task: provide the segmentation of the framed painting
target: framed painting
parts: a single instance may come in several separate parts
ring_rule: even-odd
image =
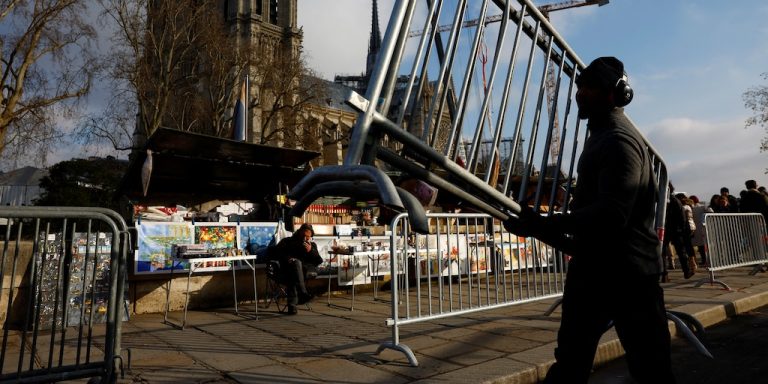
[[[236,248],[238,242],[237,238],[238,234],[238,227],[236,223],[215,223],[196,223],[194,227],[194,243],[199,244],[204,244],[206,249],[225,255]],[[223,270],[228,270],[230,266],[228,261],[211,261],[205,263],[205,265],[196,270],[200,272]]]
[[[137,248],[135,256],[135,273],[140,274],[157,273],[161,272],[165,273],[170,271],[172,266],[176,270],[186,270],[189,266],[182,263],[177,263],[173,266],[171,249],[173,244],[189,244],[194,243],[194,226],[190,223],[152,222],[143,222],[136,225],[137,231]]]
[[[266,262],[265,257],[267,248],[274,237],[278,224],[277,222],[241,222],[238,227],[238,248],[248,255],[258,255],[257,263],[262,263]]]

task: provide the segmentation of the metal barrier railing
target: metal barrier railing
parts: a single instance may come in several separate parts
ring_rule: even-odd
[[[399,326],[415,323],[562,296],[566,266],[562,253],[532,238],[524,239],[505,231],[498,221],[486,214],[427,214],[430,232],[426,234],[413,233],[404,213],[393,220],[391,243],[391,318],[386,321],[392,328],[392,341],[381,344],[377,353],[387,348],[403,352],[414,367],[419,364],[412,350],[399,341]]]
[[[425,214],[407,198],[414,190],[398,190],[396,184],[404,178],[418,179],[438,189],[440,195],[501,220],[514,219],[520,204],[547,208],[548,212],[567,210],[576,176],[575,164],[587,134],[574,112],[575,77],[584,67],[584,63],[530,0],[434,1],[398,0],[393,7],[387,30],[364,96],[352,92],[346,101],[360,112],[353,130],[343,165],[321,167],[312,171],[294,187],[289,195],[298,201],[289,214],[299,217],[316,198],[323,196],[351,196],[380,199],[381,205],[409,214],[409,220],[419,220]],[[647,148],[652,154],[659,190],[656,226],[662,235],[668,182],[666,168],[657,151],[646,141]],[[412,222],[413,229],[422,232],[426,230],[419,222]]]
[[[103,383],[116,382],[116,365],[123,366],[120,351],[121,324],[127,313],[123,311],[127,269],[126,263],[130,245],[130,238],[125,221],[114,211],[98,208],[74,207],[0,207],[0,229],[3,233],[2,254],[0,258],[0,299],[3,337],[0,347],[0,382],[45,383],[84,378],[95,378]]]
[[[297,203],[289,214],[299,217],[318,196],[338,196],[378,198],[381,206],[408,213],[408,231],[436,237],[420,201],[413,197],[414,189],[399,188],[414,179],[434,187],[447,204],[490,215],[481,220],[515,220],[524,204],[546,214],[568,211],[577,175],[575,167],[587,135],[573,111],[576,77],[586,65],[530,0],[425,1],[399,0],[395,3],[364,97],[352,91],[346,103],[359,111],[343,165],[318,167],[301,180],[289,194]],[[393,305],[392,322],[398,325],[469,311],[478,311],[529,300],[536,300],[559,295],[560,285],[545,291],[542,280],[532,280],[535,295],[511,298],[495,290],[472,290],[473,300],[458,301],[451,284],[436,283],[437,302],[428,283],[426,297],[422,297],[421,284],[405,291],[416,307],[404,306],[406,317],[399,317]],[[645,140],[652,162],[658,191],[655,226],[661,239],[664,235],[665,208],[669,197],[666,165],[657,151]],[[396,325],[392,344],[383,346],[403,350],[414,365],[416,360],[406,347],[399,347]],[[483,273],[470,273],[466,281],[497,282],[498,278],[485,279]],[[432,282],[432,275],[416,274],[417,278]],[[403,279],[393,271],[393,279]]]
[[[766,243],[768,235],[764,218],[761,213],[708,213],[705,217],[705,224],[707,239],[707,256],[709,277],[699,280],[695,286],[698,287],[706,283],[721,285],[725,289],[731,289],[728,285],[721,281],[715,279],[714,272],[733,268],[756,265],[761,266],[768,263],[768,249]]]

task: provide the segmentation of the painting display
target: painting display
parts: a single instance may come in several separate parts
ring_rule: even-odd
[[[206,249],[210,251],[212,257],[242,254],[257,254],[264,251],[274,236],[278,223],[274,222],[213,223],[202,223],[148,222],[137,223],[138,245],[135,255],[135,274],[168,273],[173,268],[174,272],[186,271],[189,267],[188,263],[178,262],[174,265],[172,261],[172,244],[204,244]],[[214,261],[195,270],[200,272],[226,270],[232,267],[237,268],[248,268],[237,260],[234,265],[226,261]]]
[[[244,250],[249,254],[256,255],[263,255],[273,238],[274,238],[278,223],[274,222],[252,222],[247,223],[241,223],[238,227],[238,248]],[[256,262],[262,262],[258,258]]]
[[[171,249],[173,244],[189,244],[194,243],[194,226],[190,223],[152,222],[144,222],[136,225],[138,235],[137,244],[138,244],[135,256],[135,273],[140,274],[170,271],[172,267],[176,270],[185,270],[189,267],[183,263],[177,263],[173,265]]]
[[[338,254],[339,264],[337,274],[337,282],[339,286],[344,286],[371,283],[370,276],[368,272],[368,256],[360,255],[348,255]]]
[[[450,233],[424,235],[412,234],[406,239],[399,236],[395,238],[400,272],[404,269],[403,261],[407,259],[418,259],[421,275],[452,276],[491,272],[495,268],[506,271],[546,266],[553,262],[553,250],[542,243],[512,236],[458,233],[454,231]],[[172,264],[172,244],[204,244],[213,257],[243,254],[263,254],[273,240],[278,229],[278,222],[202,223],[145,222],[137,224],[138,246],[135,255],[135,274],[161,273],[188,270],[188,264],[179,262]],[[390,237],[386,236],[317,236],[313,239],[323,260],[317,269],[319,277],[336,278],[343,285],[363,283],[375,276],[385,276],[391,273],[391,254],[385,251],[390,247]],[[224,260],[208,262],[197,271],[201,272],[245,268],[238,260],[233,264]],[[355,258],[343,257],[343,253],[354,253],[365,257]],[[86,247],[78,244],[77,252],[82,253]]]
[[[312,239],[317,245],[319,253],[324,261],[317,269],[319,277],[327,277],[332,278],[338,276],[340,256],[334,249],[348,249],[347,253],[367,251],[371,247],[375,246],[381,249],[382,245],[388,247],[389,243],[389,237],[385,236],[350,236],[317,236]],[[372,274],[374,270],[379,271],[379,275],[389,274],[390,269],[389,265],[389,255],[386,253],[387,258],[378,258],[381,264],[377,266],[370,264],[374,258],[365,257],[360,259],[357,263],[362,266],[364,263]],[[343,273],[349,275],[349,268]],[[349,261],[345,263],[349,266]]]
[[[203,244],[207,250],[215,251],[222,256],[232,255],[236,245],[238,232],[236,224],[208,223],[199,223],[194,225],[194,244]],[[223,261],[209,261],[204,264],[206,265],[196,270],[201,272],[206,271],[228,270],[231,262]]]
[[[420,261],[421,274],[437,276],[454,276],[465,273],[472,268],[477,269],[476,262],[476,258],[468,258],[469,255],[467,238],[463,235],[454,235],[434,235],[418,236],[422,239],[419,246],[420,250],[418,257]],[[470,261],[476,263],[470,268]]]
[[[332,252],[332,247],[336,244],[337,238],[335,237],[314,237],[313,240],[316,244],[318,248],[318,251],[323,260],[323,261],[317,268],[318,277],[325,277],[332,278],[336,276],[338,271],[338,255]]]

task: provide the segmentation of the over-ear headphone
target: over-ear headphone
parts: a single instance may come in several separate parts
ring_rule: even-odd
[[[628,78],[626,74],[627,73],[623,73],[621,78],[617,82],[614,88],[614,100],[617,107],[623,107],[627,105],[631,102],[633,98],[634,92],[628,82]]]

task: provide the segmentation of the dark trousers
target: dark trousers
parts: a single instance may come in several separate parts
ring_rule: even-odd
[[[562,316],[555,353],[556,362],[548,372],[545,383],[587,383],[600,337],[613,324],[624,348],[630,373],[637,382],[659,384],[674,383],[674,377],[671,370],[670,339],[662,290],[656,276],[629,277],[625,276],[608,276],[604,273],[597,274],[591,271],[580,270],[572,263],[568,271],[562,303]]]
[[[316,267],[310,264],[305,265],[299,260],[295,259],[291,262],[287,262],[283,268],[281,265],[283,276],[283,281],[286,286],[287,299],[288,305],[294,306],[298,304],[298,298],[299,294],[308,295],[305,282],[309,274],[316,276]]]
[[[707,265],[706,247],[703,245],[699,245],[694,247],[699,251],[699,253],[701,258],[701,265],[703,266]]]
[[[669,248],[670,243],[674,248],[677,255],[680,266],[685,275],[688,275],[689,271],[689,266],[688,259],[689,255],[686,249],[683,238],[679,235],[674,236],[668,233],[664,238],[662,249],[665,272],[666,274],[666,262],[671,256]]]

